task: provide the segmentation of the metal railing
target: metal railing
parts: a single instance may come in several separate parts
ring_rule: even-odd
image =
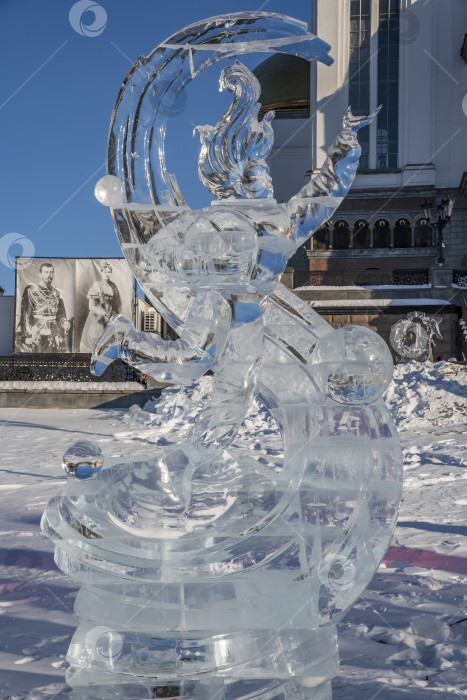
[[[334,270],[312,271],[298,271],[294,272],[294,288],[304,286],[368,286],[391,285],[409,285],[413,286],[429,284],[429,269],[423,269],[416,270],[410,269],[391,269],[389,270]]]
[[[90,354],[28,354],[24,353],[11,356],[0,356],[0,381],[68,381],[91,382],[120,382],[133,381],[144,384],[143,375],[138,371],[120,360],[113,362],[100,377],[93,376],[90,372]]]
[[[459,287],[463,287],[467,288],[467,271],[466,269],[460,270],[462,269],[454,269],[453,272],[453,283],[459,286]]]

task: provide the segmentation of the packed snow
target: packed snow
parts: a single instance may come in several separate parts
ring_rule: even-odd
[[[389,407],[399,429],[404,431],[421,429],[428,430],[434,426],[440,427],[453,422],[463,421],[466,417],[466,376],[467,370],[465,365],[452,362],[422,363],[413,361],[406,364],[400,365],[396,368],[393,381],[385,396],[385,400]]]
[[[393,543],[372,583],[339,626],[341,674],[333,683],[334,700],[400,700],[427,700],[467,696],[467,528],[464,515],[467,502],[466,420],[467,410],[467,367],[455,363],[410,363],[396,367],[394,380],[385,397],[399,429],[404,451],[404,496]],[[188,430],[181,417],[184,406],[195,414],[195,403],[208,397],[212,379],[204,378],[193,388],[179,392],[169,388],[142,408],[111,410],[0,409],[1,473],[0,493],[4,496],[0,520],[2,558],[0,617],[0,699],[5,700],[71,700],[71,692],[64,680],[66,650],[76,624],[71,610],[78,587],[55,568],[52,543],[40,534],[39,521],[46,502],[66,484],[60,462],[69,443],[82,438],[94,441],[107,458],[153,454],[155,446],[180,441]],[[269,464],[281,458],[282,446],[273,421],[262,406],[255,402],[241,428],[234,449],[249,450],[249,455]]]
[[[39,393],[42,392],[49,392],[76,391],[80,392],[97,391],[132,392],[144,390],[144,386],[137,382],[94,382],[64,381],[19,381],[0,381],[0,391],[22,391]]]

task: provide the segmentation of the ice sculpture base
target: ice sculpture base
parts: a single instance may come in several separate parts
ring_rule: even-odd
[[[186,679],[175,682],[165,682],[160,679],[155,679],[148,685],[143,682],[136,681],[128,683],[122,678],[122,684],[115,686],[114,681],[109,685],[102,685],[101,675],[98,681],[93,680],[92,685],[88,685],[89,677],[86,673],[86,686],[73,685],[73,700],[142,700],[154,698],[164,698],[176,700],[183,698],[197,700],[247,700],[253,700],[257,698],[263,700],[287,700],[291,697],[295,700],[332,700],[331,681],[325,681],[316,685],[310,686],[307,682],[314,683],[314,679],[303,679],[303,682],[293,679],[286,681],[281,680],[257,679],[245,681],[234,680],[230,681],[220,678],[214,679]]]
[[[71,665],[67,675],[67,682],[74,689],[73,700],[104,700],[112,698],[187,698],[236,700],[259,697],[265,700],[281,700],[292,697],[298,700],[332,700],[331,679],[338,674],[338,659],[335,627],[315,631],[305,630],[264,630],[260,632],[211,635],[188,633],[161,637],[121,630],[121,639],[115,649],[122,649],[121,654],[110,663],[111,656],[90,651],[89,637],[95,627],[90,623],[82,623],[72,639],[67,658]],[[109,652],[106,646],[102,652]]]
[[[44,514],[41,528],[56,543],[55,560],[60,569],[82,585],[75,601],[75,614],[80,623],[68,649],[67,683],[72,687],[74,700],[90,700],[188,697],[210,700],[260,697],[265,700],[280,700],[293,696],[295,700],[331,700],[331,679],[338,674],[338,651],[335,625],[322,629],[309,628],[315,614],[308,587],[298,582],[296,595],[283,599],[284,584],[291,579],[290,571],[272,568],[266,579],[262,568],[255,572],[252,537],[246,537],[237,558],[239,522],[235,517],[236,504],[227,499],[223,510],[229,512],[223,538],[212,537],[209,527],[201,527],[180,539],[176,521],[162,523],[172,535],[162,539],[162,529],[131,528],[131,519],[123,520],[125,492],[135,497],[139,485],[139,502],[132,501],[127,512],[149,505],[149,483],[157,483],[160,458],[124,463],[106,461],[105,468],[90,481],[68,480],[64,494],[50,501]],[[246,487],[243,479],[234,489],[242,506],[242,530],[252,516],[244,510],[255,511],[254,520],[261,516],[261,507],[246,507],[243,492]],[[250,571],[247,578],[232,576],[234,569]],[[235,481],[235,471],[230,472],[230,481]]]
[[[98,474],[87,480],[69,479],[64,493],[48,502],[41,528],[55,544],[55,561],[61,570],[81,586],[74,609],[80,623],[69,649],[68,681],[77,698],[141,698],[193,696],[213,700],[222,695],[233,700],[244,697],[331,699],[330,680],[339,672],[335,625],[370,580],[388,545],[394,527],[400,495],[400,446],[394,427],[382,402],[356,408],[332,403],[310,407],[304,403],[287,405],[280,416],[280,424],[287,427],[288,442],[276,465],[253,460],[234,447],[211,460],[212,452],[201,453],[187,443],[160,448],[154,457],[125,462],[107,460]],[[313,450],[303,436],[313,434]]]

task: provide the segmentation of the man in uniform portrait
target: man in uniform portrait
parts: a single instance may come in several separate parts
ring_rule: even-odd
[[[43,263],[40,267],[40,281],[36,284],[30,284],[25,287],[22,297],[19,330],[19,339],[22,352],[67,352],[67,333],[70,327],[70,323],[67,319],[64,303],[59,290],[52,284],[54,276],[54,266],[50,263]]]

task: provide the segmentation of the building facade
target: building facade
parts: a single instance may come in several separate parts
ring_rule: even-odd
[[[275,83],[263,66],[255,71],[265,88],[262,108],[276,108],[275,143],[271,158],[271,169],[277,198],[285,201],[303,186],[306,175],[317,174],[340,127],[342,117],[350,103],[355,114],[371,113],[380,103],[383,107],[374,122],[360,133],[363,151],[359,171],[351,191],[328,228],[315,236],[309,248],[310,269],[318,271],[348,269],[348,257],[360,269],[429,269],[437,260],[437,231],[424,220],[420,202],[427,198],[435,205],[448,194],[456,199],[451,221],[444,231],[445,267],[462,268],[467,251],[467,178],[467,117],[463,105],[467,84],[467,64],[461,54],[467,25],[467,4],[462,0],[451,0],[446,3],[417,0],[313,0],[311,30],[330,44],[334,63],[330,67],[314,62],[308,67],[301,59],[268,59],[289,68],[295,60],[294,76],[288,80],[282,75]],[[304,76],[308,71],[310,87],[304,90]],[[288,113],[284,105],[288,100],[290,104]]]
[[[362,308],[362,299],[376,299],[384,293],[374,288],[385,286],[385,315],[406,286],[411,289],[403,294],[405,305],[411,297],[422,299],[447,297],[450,328],[463,303],[456,284],[465,278],[467,263],[467,45],[467,3],[463,0],[440,2],[420,0],[312,0],[310,30],[331,45],[332,66],[274,55],[255,70],[262,87],[262,110],[275,109],[275,142],[270,161],[276,199],[286,201],[298,191],[310,176],[317,174],[338,131],[349,104],[356,115],[368,114],[382,105],[373,123],[358,134],[363,153],[352,189],[332,219],[291,260],[295,288],[305,288],[309,302],[320,301],[323,313],[337,325],[336,312],[352,322],[349,303],[353,297],[361,300],[353,315],[370,317],[375,310]],[[455,200],[451,219],[443,230],[443,247],[438,234],[438,204],[449,197]],[[331,288],[333,308],[323,306],[325,287]],[[428,200],[432,205],[432,217],[428,221],[420,205]],[[459,355],[457,341],[454,337],[449,347]],[[345,308],[338,310],[337,302],[345,297]]]

